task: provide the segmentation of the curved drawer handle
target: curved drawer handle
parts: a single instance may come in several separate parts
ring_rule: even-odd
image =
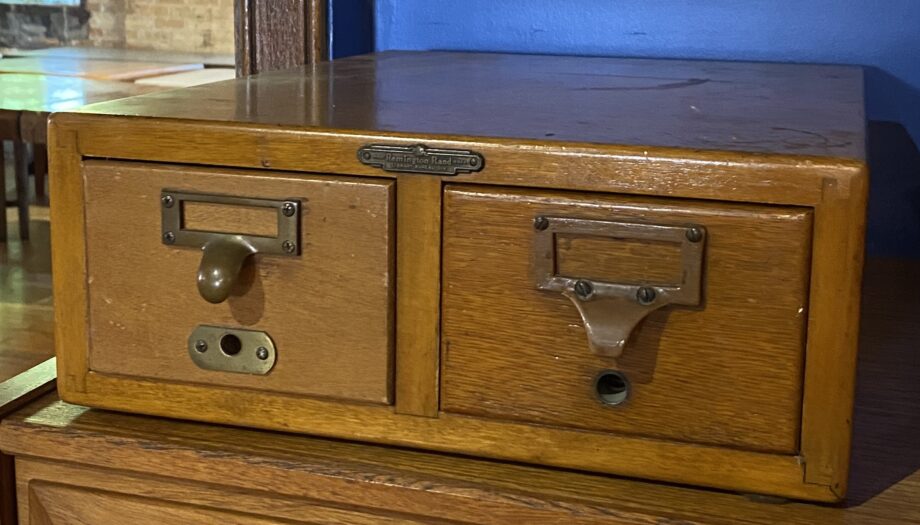
[[[535,273],[536,288],[540,290],[558,292],[573,302],[583,321],[591,350],[597,355],[616,358],[621,355],[634,328],[651,312],[669,305],[699,306],[701,299],[703,256],[706,234],[706,229],[699,225],[676,226],[555,217],[537,216],[533,222],[536,231],[533,266]],[[606,237],[612,240],[638,240],[673,243],[681,248],[681,283],[665,285],[613,283],[557,274],[555,234],[563,234],[571,236]]]
[[[206,243],[203,249],[203,255],[197,273],[197,287],[202,298],[211,303],[217,304],[226,300],[237,281],[246,259],[250,256],[259,253],[257,249],[245,240],[243,236],[234,236],[217,238]]]
[[[237,282],[246,259],[255,254],[279,256],[299,256],[301,252],[300,233],[301,202],[293,199],[279,200],[237,197],[221,195],[199,194],[164,189],[161,193],[162,213],[162,244],[199,248],[204,250],[197,274],[197,286],[199,294],[208,302],[216,304],[226,300]],[[214,204],[231,207],[267,208],[275,211],[277,218],[276,236],[269,236],[196,230],[187,228],[184,218],[184,205],[188,202]]]

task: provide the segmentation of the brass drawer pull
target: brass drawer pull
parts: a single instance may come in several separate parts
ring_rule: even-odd
[[[537,289],[561,293],[572,301],[582,317],[591,350],[598,355],[615,358],[620,356],[635,326],[651,312],[671,304],[693,306],[700,304],[701,296],[703,256],[706,234],[706,229],[699,225],[677,226],[542,216],[537,216],[534,221],[536,235],[534,243],[534,270]],[[681,282],[677,284],[625,283],[603,282],[575,276],[557,275],[555,234],[616,239],[674,243],[681,248]]]
[[[256,253],[283,256],[300,256],[300,202],[296,200],[279,200],[233,197],[222,195],[197,194],[163,189],[161,193],[162,213],[162,244],[195,247],[204,250],[197,274],[198,293],[208,302],[217,304],[227,300],[237,280],[245,260]],[[277,217],[277,236],[272,236],[196,230],[187,228],[184,219],[185,204],[190,202],[257,208],[275,209]]]
[[[203,248],[203,253],[197,274],[197,285],[200,295],[209,302],[217,304],[226,300],[236,282],[246,258],[258,252],[243,236],[217,237],[206,243]]]

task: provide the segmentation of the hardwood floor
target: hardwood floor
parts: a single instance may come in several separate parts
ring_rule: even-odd
[[[7,209],[9,234],[7,243],[0,244],[0,382],[10,379],[53,356],[52,323],[52,303],[48,208],[33,206],[30,227],[31,241],[21,242],[16,234],[18,227],[15,207]]]

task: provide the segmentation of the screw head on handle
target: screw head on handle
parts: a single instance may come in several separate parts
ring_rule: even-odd
[[[594,286],[590,281],[584,280],[577,280],[573,287],[575,293],[578,299],[583,300],[587,300],[591,299],[594,295],[595,291]]]
[[[648,305],[654,302],[656,298],[657,294],[654,288],[648,287],[641,287],[637,292],[636,296],[639,303],[643,305]]]
[[[686,238],[691,242],[695,243],[701,241],[703,237],[703,232],[701,228],[697,227],[690,227],[686,232]]]

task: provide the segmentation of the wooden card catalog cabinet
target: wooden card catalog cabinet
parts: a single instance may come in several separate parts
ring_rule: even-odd
[[[55,282],[60,392],[66,401],[109,409],[398,445],[802,499],[837,501],[846,494],[867,182],[861,70],[841,67],[442,53],[385,53],[88,107],[80,113],[54,115],[51,126]]]

